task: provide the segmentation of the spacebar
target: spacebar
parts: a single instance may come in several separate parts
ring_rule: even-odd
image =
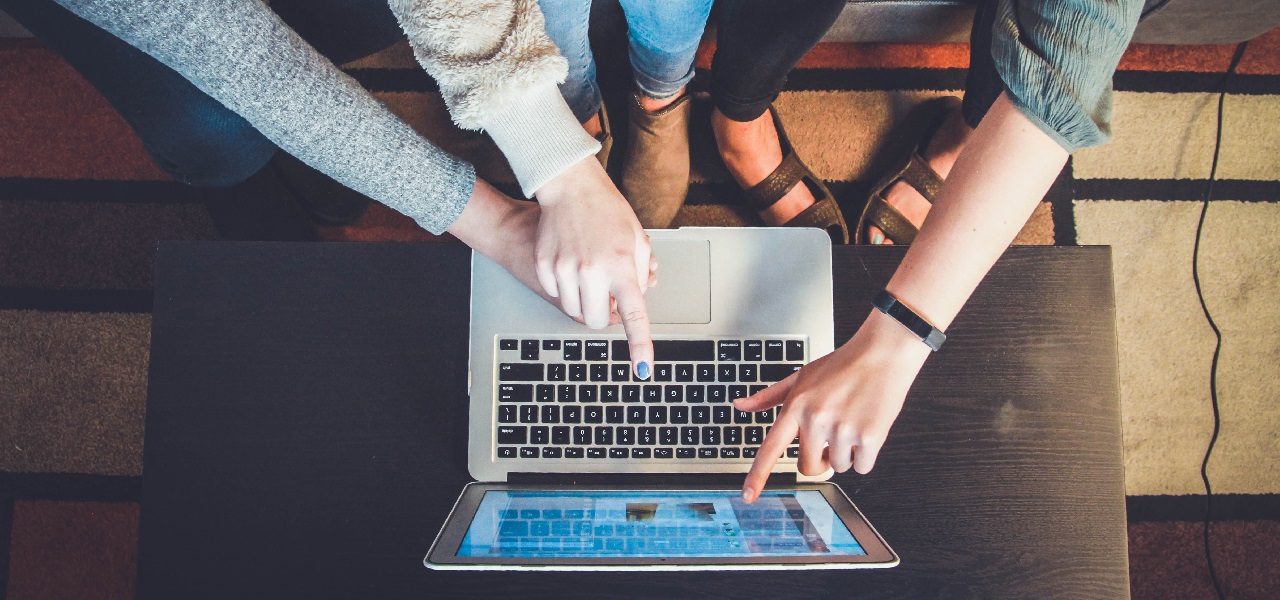
[[[653,340],[655,360],[660,362],[683,361],[711,361],[715,359],[715,353],[714,342],[710,340]]]

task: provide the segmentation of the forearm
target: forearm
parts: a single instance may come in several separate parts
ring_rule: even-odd
[[[1068,156],[1063,148],[1029,120],[1002,95],[987,114],[960,155],[920,232],[886,288],[899,299],[937,327],[945,330],[994,263],[1016,236],[1061,170]]]

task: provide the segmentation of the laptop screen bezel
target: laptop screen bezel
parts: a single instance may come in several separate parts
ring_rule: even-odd
[[[534,568],[596,569],[661,568],[758,568],[766,567],[817,568],[890,567],[898,564],[898,557],[857,508],[837,486],[829,482],[791,485],[778,489],[819,491],[864,550],[866,555],[699,557],[482,557],[458,556],[457,552],[486,493],[493,491],[519,490],[524,491],[712,491],[738,493],[738,489],[716,484],[582,485],[488,483],[474,482],[466,486],[424,560],[426,566],[434,568],[484,568],[497,569],[517,567]]]

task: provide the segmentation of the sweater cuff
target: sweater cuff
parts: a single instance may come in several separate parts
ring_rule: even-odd
[[[541,186],[575,163],[598,152],[601,147],[600,142],[587,134],[575,117],[555,85],[548,85],[532,88],[499,111],[484,120],[481,127],[494,141],[508,161],[526,197],[532,197]]]

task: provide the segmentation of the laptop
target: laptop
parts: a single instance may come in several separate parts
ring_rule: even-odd
[[[823,230],[802,228],[685,228],[648,231],[660,266],[660,283],[646,293],[656,355],[650,380],[635,379],[621,325],[596,331],[574,322],[485,257],[473,253],[471,294],[468,468],[476,482],[466,486],[423,561],[432,569],[666,569],[879,568],[897,566],[899,558],[846,495],[823,475],[809,478],[796,473],[797,446],[789,447],[756,503],[746,504],[739,495],[742,481],[777,414],[777,408],[753,414],[735,410],[731,402],[759,391],[834,349],[831,242]]]

